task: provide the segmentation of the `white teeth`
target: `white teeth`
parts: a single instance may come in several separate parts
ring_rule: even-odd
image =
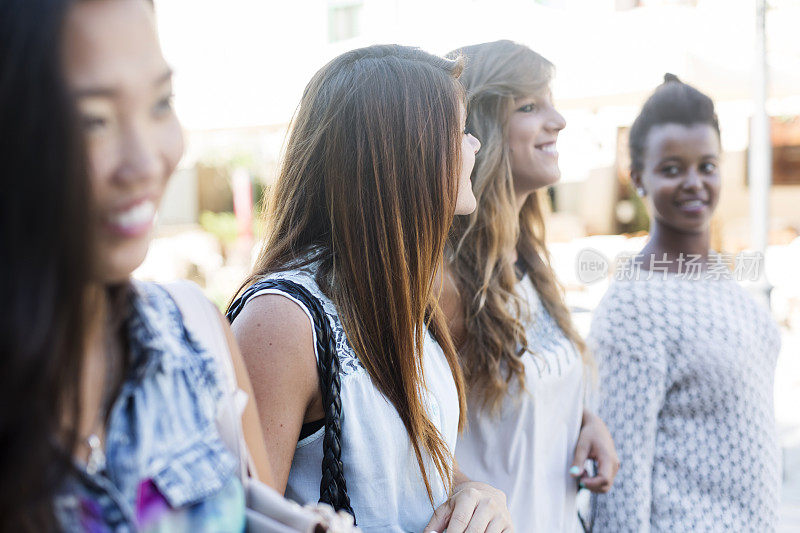
[[[127,210],[110,215],[109,219],[112,224],[123,228],[140,226],[149,222],[153,219],[156,211],[155,204],[151,201],[145,201]]]
[[[701,207],[705,203],[699,200],[691,200],[689,201],[681,202],[680,206],[690,208]]]
[[[554,143],[550,143],[542,145],[538,148],[538,149],[545,152],[554,154],[557,153],[556,144]]]

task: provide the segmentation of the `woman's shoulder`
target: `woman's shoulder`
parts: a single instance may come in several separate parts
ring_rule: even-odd
[[[663,288],[660,284],[637,280],[614,280],[610,285],[593,314],[587,342],[589,348],[601,364],[609,358],[619,362],[628,360],[649,361],[663,367],[670,338],[668,314],[680,311],[676,309],[671,309],[663,294]]]
[[[200,287],[193,283],[183,280],[163,285],[158,283],[138,281],[133,283],[134,302],[130,325],[131,337],[140,349],[161,353],[167,366],[183,367],[196,364],[208,367],[215,365],[214,353],[228,351],[220,314],[212,302],[205,297]]]
[[[183,283],[180,287],[192,293],[188,302],[172,293],[168,288],[156,283],[136,281],[132,283],[132,307],[127,326],[131,362],[137,370],[134,374],[139,384],[135,390],[146,390],[153,397],[209,398],[214,405],[230,386],[226,372],[219,362],[229,354],[220,314],[196,285]],[[192,410],[192,402],[181,401],[182,408]],[[164,380],[157,376],[168,376]]]
[[[249,330],[253,327],[268,331],[273,334],[295,336],[311,335],[314,315],[306,303],[308,294],[321,305],[326,314],[336,314],[331,302],[321,290],[316,280],[316,264],[312,263],[289,264],[285,269],[264,273],[256,277],[250,285],[245,288],[231,306],[228,313],[235,330],[244,327]]]
[[[335,306],[330,298],[325,294],[317,280],[320,269],[320,261],[313,256],[307,254],[287,264],[285,268],[265,273],[257,277],[252,284],[243,303],[246,304],[255,297],[270,293],[282,294],[286,295],[290,291],[288,286],[298,285],[304,289],[321,304],[326,314],[334,316],[338,314]],[[295,300],[301,307],[306,308],[296,297]]]
[[[209,330],[222,333],[221,316],[215,305],[205,296],[201,288],[195,283],[185,280],[178,280],[167,284],[139,281],[133,283],[134,312],[152,330],[161,334],[182,338],[186,336],[186,330]],[[190,334],[187,340],[193,341]],[[204,334],[198,336],[209,337]]]
[[[363,366],[349,344],[341,319],[334,303],[322,290],[317,282],[318,264],[312,263],[290,269],[273,272],[260,276],[251,286],[242,298],[240,307],[241,311],[233,323],[234,334],[245,339],[239,342],[251,342],[253,332],[258,328],[255,337],[271,338],[275,335],[284,340],[312,338],[316,346],[316,329],[322,325],[317,323],[315,313],[306,304],[306,300],[289,286],[279,283],[282,281],[301,286],[319,303],[333,335],[342,375],[365,371]]]
[[[181,336],[184,328],[183,319],[180,308],[167,289],[155,282],[141,281],[137,280],[132,282],[131,288],[133,313],[132,318],[132,325],[141,329],[145,329],[152,335]]]
[[[617,318],[634,319],[651,308],[653,303],[658,300],[659,289],[653,284],[639,280],[614,279],[609,284],[607,289],[600,300],[593,314],[593,321],[600,320],[605,320]]]
[[[313,328],[314,318],[311,311],[300,296],[291,288],[291,284],[298,285],[316,297],[317,284],[314,280],[313,267],[301,267],[261,274],[232,304],[229,316],[234,334],[245,353],[253,351],[262,352],[264,347],[300,345],[313,346],[315,336]]]
[[[277,290],[264,289],[250,297],[248,302],[232,325],[235,333],[245,332],[243,339],[249,343],[252,338],[257,344],[261,340],[287,340],[312,337],[312,319],[308,310],[301,302]]]

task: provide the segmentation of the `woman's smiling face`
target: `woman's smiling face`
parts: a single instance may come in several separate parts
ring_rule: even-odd
[[[565,118],[554,108],[549,89],[545,88],[537,93],[524,97],[515,99],[514,106],[508,121],[507,130],[507,141],[515,191],[517,195],[527,194],[537,189],[555,184],[559,180],[561,175],[558,163],[558,155],[556,143],[559,132],[566,126]]]
[[[642,171],[632,171],[632,179],[637,188],[642,189],[649,199],[652,215],[657,222],[683,233],[694,233],[707,230],[719,198],[720,186],[719,166],[720,146],[719,136],[711,125],[700,123],[689,126],[673,123],[655,125],[648,133]]]
[[[98,0],[75,3],[70,9],[66,24],[64,57],[66,78],[83,124],[88,154],[98,251],[95,260],[95,279],[103,284],[124,281],[143,260],[149,245],[156,211],[168,180],[183,153],[182,131],[172,107],[171,71],[163,58],[157,36],[152,6],[143,0]]]
[[[466,111],[465,106],[461,104],[459,110],[459,119],[462,132],[461,153],[461,167],[459,177],[457,197],[455,212],[456,215],[464,215],[472,213],[476,209],[477,202],[472,189],[471,175],[475,162],[475,157],[481,146],[479,140],[466,130]]]

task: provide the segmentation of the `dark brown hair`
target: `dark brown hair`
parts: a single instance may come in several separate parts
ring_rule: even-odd
[[[91,272],[90,219],[90,191],[82,136],[62,72],[62,31],[70,0],[4,0],[0,5],[0,159],[5,177],[0,202],[0,249],[5,250],[0,266],[0,299],[4,309],[0,329],[0,517],[0,531],[48,531],[56,528],[51,500],[70,463],[77,436],[74,424],[64,428],[64,421],[77,421],[86,311],[85,297]]]
[[[429,327],[443,348],[456,383],[461,407],[460,428],[466,415],[462,379],[456,355],[433,291],[434,275],[441,266],[446,236],[454,216],[462,134],[458,109],[464,98],[457,80],[462,64],[404,46],[380,45],[351,51],[337,57],[315,74],[306,89],[292,125],[278,181],[267,214],[267,236],[253,273],[242,288],[268,273],[293,268],[304,262],[320,261],[316,279],[340,313],[349,342],[376,386],[395,407],[408,432],[431,500],[431,487],[421,451],[429,453],[442,479],[451,484],[453,461],[439,432],[428,417],[423,400],[424,374],[422,357],[424,332]]]
[[[693,87],[680,81],[677,76],[667,73],[664,77],[664,81],[648,99],[631,127],[629,137],[629,146],[632,170],[642,171],[644,164],[645,152],[648,134],[653,127],[663,124],[674,123],[689,126],[696,124],[709,124],[715,131],[719,137],[720,131],[719,124],[712,99]]]

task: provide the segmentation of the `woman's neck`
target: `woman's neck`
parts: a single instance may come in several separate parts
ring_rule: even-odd
[[[517,215],[519,216],[524,206],[528,199],[531,195],[535,194],[535,190],[531,191],[521,192],[516,193],[516,201]]]
[[[108,314],[108,305],[106,288],[102,286],[94,286],[87,290],[88,311],[86,321],[87,327],[84,348],[79,391],[81,404],[78,433],[82,441],[92,434],[98,435],[101,439],[104,432],[104,410],[109,399],[106,397],[114,381],[119,378],[114,370],[119,368],[118,362],[122,352],[115,336],[110,330],[112,326]],[[88,450],[78,448],[77,452],[80,456],[86,454]]]
[[[699,260],[703,264],[707,263],[710,250],[710,232],[708,228],[698,232],[683,232],[662,224],[654,219],[651,224],[650,238],[640,254],[646,258],[652,257],[657,261],[661,261],[665,256],[669,263],[669,270],[680,269],[680,265],[685,261],[692,259]]]
[[[525,204],[532,195],[536,194],[536,190],[528,190],[530,191],[516,193],[516,215],[518,221]],[[517,247],[519,243],[516,242],[509,246],[505,252],[513,264],[518,261],[518,254]]]
[[[84,320],[86,327],[85,344],[86,350],[103,342],[106,337],[108,326],[107,312],[109,303],[105,286],[95,284],[88,287],[84,297],[87,304],[85,307],[86,311],[86,316]]]

